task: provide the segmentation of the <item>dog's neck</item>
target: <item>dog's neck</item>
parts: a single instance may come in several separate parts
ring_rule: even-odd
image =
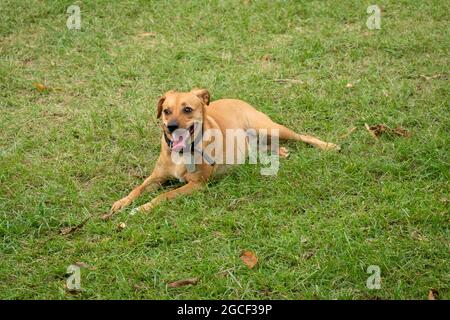
[[[164,130],[163,132],[164,138],[166,143],[168,147],[168,152],[170,153],[172,150],[173,141],[172,140],[171,141]],[[193,153],[195,148],[195,141],[192,141],[191,144],[190,152]],[[203,124],[202,126],[202,130],[201,134],[203,135]],[[179,153],[183,153],[183,149],[181,149]]]
[[[194,139],[195,140],[191,142],[190,153],[194,155],[197,152],[199,152],[198,146],[195,145],[199,143],[202,144],[204,143],[203,138],[203,136],[205,128],[205,122],[206,124],[206,128],[216,127],[218,128],[217,124],[211,117],[207,116],[208,117],[204,117],[204,119],[202,122],[200,137],[200,141],[195,141],[199,138],[198,137]],[[169,138],[164,130],[163,131],[163,135],[165,143],[167,147],[166,149],[169,154],[173,151],[172,150],[173,141],[169,139]],[[215,166],[215,161],[209,155],[204,153],[202,149],[200,151],[202,156],[206,163],[207,163],[211,166]],[[183,152],[183,148],[179,153],[182,154]]]

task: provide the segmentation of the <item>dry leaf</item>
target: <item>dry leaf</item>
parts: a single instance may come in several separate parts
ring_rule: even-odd
[[[79,224],[73,227],[66,227],[61,229],[60,232],[61,235],[67,235],[72,233],[78,230],[83,227],[90,218],[89,216],[88,218],[87,218]]]
[[[89,265],[83,262],[80,261],[76,262],[73,264],[81,268],[84,268],[92,270],[96,270],[97,268],[93,266],[89,266]]]
[[[437,74],[432,76],[421,75],[419,76],[425,79],[427,81],[434,79],[439,78],[443,75],[441,74]]]
[[[126,224],[124,222],[120,222],[117,227],[118,230],[121,231],[125,229],[126,228]]]
[[[272,57],[270,54],[265,54],[262,58],[262,60],[268,62],[274,59]]]
[[[428,295],[428,300],[436,300],[438,299],[438,295],[439,295],[437,290],[435,289],[430,289]]]
[[[133,288],[137,291],[139,291],[148,290],[148,288],[145,284],[141,283],[137,283],[133,285]]]
[[[314,254],[314,252],[312,251],[308,251],[306,252],[302,255],[303,260],[304,259],[307,260],[311,258]]]
[[[38,91],[43,92],[50,91],[51,89],[52,88],[45,86],[47,85],[41,84],[43,83],[34,82],[33,85]]]
[[[285,83],[302,84],[303,82],[304,81],[297,79],[276,79],[273,81],[280,83]]]
[[[38,82],[34,82],[33,85],[38,91],[43,92],[56,91],[60,91],[64,89],[57,87],[50,87]]]
[[[106,213],[101,216],[100,219],[104,221],[106,221],[110,219],[115,213],[111,212],[110,213]]]
[[[243,251],[241,254],[240,258],[251,270],[258,262],[258,258],[255,253],[254,253],[250,251]]]
[[[398,128],[392,129],[392,132],[400,136],[406,137],[410,137],[411,135],[411,133],[405,129],[401,127],[396,127]]]
[[[188,278],[190,279],[177,280],[179,281],[172,282],[167,285],[171,288],[175,288],[188,285],[196,285],[198,281],[198,278]]]
[[[213,231],[212,234],[214,237],[219,238],[223,238],[224,236],[224,234],[218,231]]]
[[[143,33],[142,33],[138,36],[145,37],[155,37],[157,34],[154,32],[145,32]]]
[[[86,263],[78,261],[79,262],[75,262],[74,265],[75,265],[82,268],[89,268],[89,267]]]
[[[413,240],[423,241],[427,241],[427,238],[420,233],[420,232],[416,230],[411,233],[411,238],[415,239]]]
[[[371,135],[373,137],[376,139],[378,139],[378,137],[376,133],[371,128],[367,123],[365,123],[365,127],[367,130]]]
[[[379,125],[371,126],[369,129],[378,137],[382,135],[385,132],[389,131],[389,129],[386,125],[382,124],[377,124]]]
[[[411,136],[410,132],[405,129],[401,127],[398,127],[394,129],[392,129],[387,126],[383,124],[379,124],[374,126],[369,126],[366,122],[365,127],[370,134],[375,138],[377,138],[383,134],[384,133],[389,133],[398,135],[404,137],[409,137]]]

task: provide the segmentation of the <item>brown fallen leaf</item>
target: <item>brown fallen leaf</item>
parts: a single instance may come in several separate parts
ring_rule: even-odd
[[[81,268],[84,268],[92,270],[96,270],[97,268],[93,266],[89,266],[89,265],[83,262],[79,261],[78,261],[73,264]]]
[[[79,224],[73,227],[67,227],[60,229],[60,234],[63,235],[67,235],[72,233],[82,228],[87,222],[91,217],[88,217]]]
[[[366,129],[370,134],[370,135],[376,139],[378,139],[378,135],[381,134],[377,132],[377,133],[374,132],[376,131],[371,128],[373,127],[370,127],[366,122],[365,125],[364,125]]]
[[[144,37],[155,37],[157,34],[154,32],[145,32],[140,34],[139,35],[139,36]]]
[[[87,268],[89,267],[86,263],[79,261],[78,261],[73,264],[81,268]]]
[[[435,289],[430,289],[428,295],[428,300],[438,300],[438,295],[439,297],[438,291]]]
[[[111,212],[103,214],[100,218],[101,220],[106,221],[110,219],[115,213],[114,212]]]
[[[432,76],[427,76],[422,74],[419,76],[423,78],[427,81],[434,79],[439,78],[444,75],[441,74],[437,74]]]
[[[273,60],[272,56],[269,54],[265,54],[262,58],[263,61],[268,62]]]
[[[213,231],[212,234],[214,237],[219,238],[223,238],[224,236],[224,234],[218,231]]]
[[[399,127],[392,129],[387,126],[384,124],[380,124],[372,126],[369,126],[366,122],[365,127],[370,134],[375,138],[377,138],[383,134],[384,133],[388,133],[393,134],[404,137],[410,137],[411,133],[407,130],[401,127]]]
[[[411,233],[411,238],[415,240],[422,241],[427,241],[427,238],[418,231],[416,230]]]
[[[411,135],[411,133],[407,130],[401,127],[398,127],[393,129],[392,128],[392,132],[400,136],[406,137],[410,137]]]
[[[46,92],[51,90],[51,88],[43,84],[38,82],[34,82],[33,85],[38,91],[42,92]]]
[[[307,260],[311,258],[313,255],[314,257],[314,252],[312,251],[309,251],[305,252],[302,256],[303,259]]]
[[[301,80],[297,79],[274,79],[275,82],[280,83],[287,83],[300,84],[305,83]]]
[[[248,251],[246,250],[241,253],[240,259],[251,269],[258,263],[258,258],[255,253],[251,252],[253,251]]]
[[[58,91],[62,91],[63,89],[59,87],[50,87],[38,82],[34,82],[33,85],[37,90],[41,92]]]
[[[141,291],[148,290],[148,287],[143,283],[137,283],[133,285],[133,287],[135,290],[136,291]]]
[[[184,279],[172,282],[168,284],[168,287],[173,288],[175,288],[188,285],[195,285],[197,284],[199,279],[197,278],[187,278],[189,279]]]

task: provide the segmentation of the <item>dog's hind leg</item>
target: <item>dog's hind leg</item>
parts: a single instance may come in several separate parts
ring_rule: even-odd
[[[340,147],[333,143],[323,141],[313,136],[299,134],[288,128],[272,121],[267,115],[262,116],[260,115],[254,119],[249,119],[248,123],[250,128],[258,130],[265,129],[269,136],[274,134],[272,130],[278,130],[278,135],[279,139],[284,140],[290,140],[301,141],[318,148],[324,150],[340,150]]]
[[[278,151],[278,155],[282,158],[287,158],[289,155],[289,150],[287,148],[283,147],[279,147]]]
[[[314,136],[306,135],[299,134],[279,124],[275,124],[276,129],[279,129],[279,139],[301,141],[318,148],[324,150],[340,150],[340,147],[333,143],[323,141]]]

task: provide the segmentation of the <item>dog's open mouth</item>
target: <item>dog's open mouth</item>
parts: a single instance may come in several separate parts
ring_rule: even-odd
[[[172,142],[172,151],[178,152],[186,148],[190,142],[191,138],[194,134],[194,124],[188,129],[179,129],[175,130],[172,134],[173,141]]]

